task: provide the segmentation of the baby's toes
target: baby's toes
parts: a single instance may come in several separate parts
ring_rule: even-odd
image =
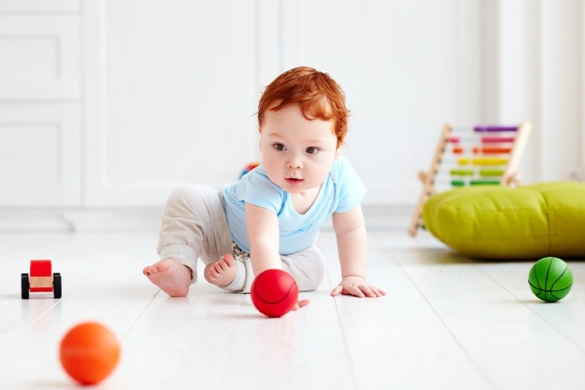
[[[214,269],[218,272],[224,271],[226,267],[225,262],[224,264],[223,260],[220,260],[215,264]]]

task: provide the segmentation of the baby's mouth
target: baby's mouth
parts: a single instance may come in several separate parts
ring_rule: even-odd
[[[303,182],[303,179],[295,178],[287,178],[285,179],[288,184],[299,184]]]

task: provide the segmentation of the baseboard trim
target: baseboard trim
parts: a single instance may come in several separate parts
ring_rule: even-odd
[[[149,231],[156,230],[160,227],[161,209],[144,209],[80,210],[0,210],[0,233],[25,233],[44,232],[67,233],[131,231]]]
[[[72,232],[80,233],[89,232],[142,231],[154,231],[159,230],[162,210],[158,208],[127,208],[123,209],[110,209],[88,210],[83,209],[51,210],[34,210],[30,209],[14,210],[0,210],[0,233],[53,232],[57,233]],[[408,206],[363,206],[364,216],[368,229],[407,229],[413,208]],[[323,228],[332,229],[331,220]]]

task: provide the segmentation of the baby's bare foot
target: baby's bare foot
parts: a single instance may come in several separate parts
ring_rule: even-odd
[[[233,281],[237,274],[238,268],[232,255],[230,254],[226,254],[216,262],[209,264],[205,267],[204,276],[208,282],[220,287],[224,287],[228,285]]]
[[[173,259],[164,259],[151,266],[148,266],[143,269],[143,274],[147,276],[151,282],[160,288],[166,293],[172,297],[183,297],[187,295],[190,287],[192,275],[190,268],[187,267]]]

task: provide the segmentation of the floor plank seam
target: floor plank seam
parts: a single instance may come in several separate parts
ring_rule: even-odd
[[[228,385],[227,381],[228,377],[229,364],[234,359],[235,353],[235,347],[237,343],[235,341],[237,332],[241,322],[242,314],[244,311],[245,300],[246,294],[242,293],[240,303],[240,311],[237,317],[237,322],[235,326],[235,330],[230,337],[230,343],[232,347],[229,350],[228,355],[226,361],[229,363],[224,366],[224,371],[219,388],[222,389],[228,389]]]
[[[360,389],[354,364],[352,359],[348,341],[344,327],[342,322],[341,317],[340,311],[338,305],[338,297],[331,297],[334,301],[335,309],[342,336],[344,347],[349,364],[354,389],[358,390]],[[333,285],[330,272],[331,272],[331,267],[326,263],[326,267],[325,271],[326,279],[328,281],[329,292],[333,289]]]
[[[159,294],[160,294],[162,290],[158,289],[156,293],[154,294],[152,298],[145,306],[142,311],[138,314],[136,318],[122,337],[121,340],[123,341],[129,335],[132,330],[142,317],[146,311],[154,301]]]
[[[339,308],[337,303],[338,301],[337,297],[333,297],[337,316],[340,327],[344,345],[344,347],[348,359],[351,372],[351,376],[355,390],[359,390],[360,389],[357,378],[357,376],[353,360],[351,356],[348,340],[347,339],[345,330],[342,323]]]
[[[38,321],[42,319],[45,315],[55,308],[56,306],[61,304],[61,299],[58,299],[57,301],[46,310],[25,326],[13,335],[0,344],[0,347],[5,345],[9,343],[14,339],[17,337]]]
[[[476,266],[479,270],[491,280],[498,285],[516,299],[520,303],[541,319],[556,332],[568,341],[573,345],[580,351],[585,354],[585,349],[573,340],[566,335],[566,334],[549,322],[547,318],[541,315],[524,302],[518,298],[515,294],[510,291],[487,273],[480,267]],[[542,304],[548,304],[547,302]]]
[[[456,343],[461,350],[472,365],[477,371],[486,381],[489,386],[494,389],[498,389],[497,386],[481,368],[481,367],[463,345],[443,319],[439,314],[431,303],[422,291],[410,276],[406,270],[398,260],[393,256],[393,260],[395,263],[402,271],[408,279],[413,285],[440,321]]]

